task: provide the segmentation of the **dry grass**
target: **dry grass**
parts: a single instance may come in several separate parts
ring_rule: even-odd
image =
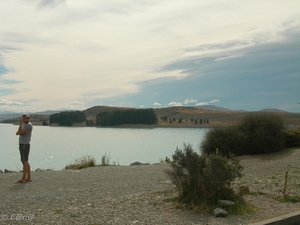
[[[93,167],[96,166],[96,161],[94,157],[87,155],[86,156],[82,156],[81,158],[74,160],[76,161],[72,164],[70,164],[66,166],[65,167],[66,170],[70,170],[73,169],[73,170],[77,169],[81,169],[89,167]]]

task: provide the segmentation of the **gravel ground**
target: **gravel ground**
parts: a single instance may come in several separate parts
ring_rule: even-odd
[[[215,218],[211,215],[196,213],[183,208],[179,209],[175,207],[173,202],[167,200],[177,195],[174,188],[164,171],[171,166],[165,163],[141,166],[114,166],[89,168],[77,171],[49,171],[32,173],[33,182],[22,184],[13,183],[21,177],[21,173],[12,173],[0,174],[0,187],[1,191],[0,202],[0,224],[106,224],[194,224],[221,225],[247,224],[264,219],[299,210],[300,203],[282,203],[278,201],[284,187],[285,171],[289,168],[288,191],[289,196],[300,196],[300,184],[299,179],[300,169],[299,165],[300,155],[300,149],[291,149],[284,152],[265,156],[252,156],[240,157],[241,162],[244,166],[244,177],[235,181],[234,186],[237,190],[239,186],[248,186],[251,194],[245,196],[245,200],[257,208],[253,214],[229,216],[225,218]]]

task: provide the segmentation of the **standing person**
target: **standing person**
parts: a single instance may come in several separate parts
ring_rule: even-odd
[[[30,143],[33,126],[29,120],[29,114],[24,114],[20,120],[19,123],[19,127],[17,133],[16,131],[16,135],[19,135],[19,148],[21,159],[23,166],[23,175],[21,179],[15,183],[24,183],[32,181],[31,179],[30,168],[30,164],[28,163],[28,159],[30,148]]]

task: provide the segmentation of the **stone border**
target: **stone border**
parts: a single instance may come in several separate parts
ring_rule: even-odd
[[[270,219],[254,223],[250,224],[251,225],[298,225],[300,222],[300,211],[295,211],[297,212],[294,212],[280,216]]]

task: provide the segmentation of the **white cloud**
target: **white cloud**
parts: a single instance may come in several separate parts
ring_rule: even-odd
[[[182,106],[182,103],[178,102],[172,102],[168,103],[168,106]]]
[[[197,100],[192,98],[190,99],[186,99],[184,102],[185,106],[186,105],[190,103],[196,103],[197,101]]]
[[[0,2],[0,13],[2,17],[0,29],[0,48],[1,62],[8,70],[6,74],[1,74],[0,87],[7,84],[1,84],[2,80],[13,80],[9,87],[12,91],[4,95],[10,99],[34,99],[30,106],[33,110],[42,107],[62,108],[72,101],[84,102],[83,109],[94,99],[101,99],[141,92],[139,83],[159,78],[172,77],[182,79],[189,75],[188,72],[179,71],[157,72],[165,65],[192,57],[201,63],[201,57],[211,55],[218,55],[220,60],[240,56],[232,54],[234,50],[264,43],[269,43],[283,40],[282,32],[287,24],[286,21],[294,21],[299,26],[298,18],[300,5],[298,1],[272,1],[268,2],[246,1],[241,5],[232,0],[225,3],[221,0],[203,1],[143,0],[139,1],[95,0],[77,1],[55,0],[23,1],[12,0]],[[1,49],[10,49],[3,52]]]
[[[218,99],[214,99],[211,101],[209,101],[209,104],[217,103],[221,101]]]
[[[219,61],[235,58],[242,57],[245,55],[241,54],[236,54],[232,53],[234,54],[228,54],[220,57],[214,60],[215,61]]]
[[[23,105],[23,103],[16,101],[12,101],[5,99],[0,99],[0,105]]]
[[[161,106],[161,104],[157,102],[154,102],[153,105],[156,106]]]
[[[200,106],[209,105],[208,102],[200,102],[195,105],[196,106]]]
[[[206,102],[200,102],[195,105],[196,106],[201,106],[208,105],[220,102],[220,100],[218,99],[213,99],[213,100]]]

